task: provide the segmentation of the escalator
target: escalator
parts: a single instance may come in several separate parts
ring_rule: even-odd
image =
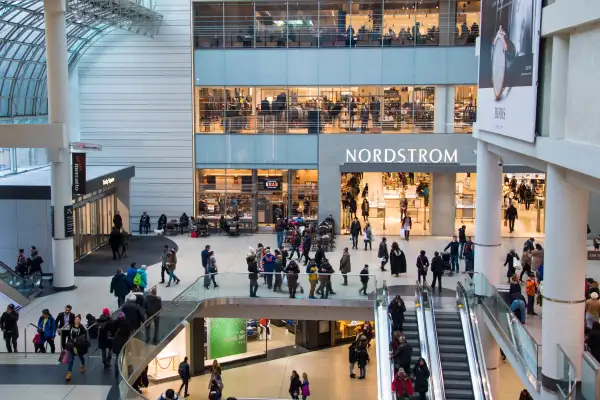
[[[406,338],[408,343],[412,346],[412,354],[411,365],[415,365],[419,358],[421,358],[421,344],[419,336],[419,329],[416,311],[407,311],[405,314],[405,318],[402,333]]]
[[[2,295],[8,303],[12,303],[22,307],[24,307],[29,304],[34,297],[40,292],[39,285],[41,278],[41,274],[34,274],[34,276],[23,278],[7,265],[0,261],[0,295]]]
[[[472,382],[469,363],[462,324],[459,313],[455,311],[440,310],[435,312],[435,322],[437,331],[439,351],[442,369],[442,373],[445,391],[447,400],[475,400]]]

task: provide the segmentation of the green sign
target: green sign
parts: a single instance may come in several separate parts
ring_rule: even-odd
[[[247,351],[247,331],[246,333],[247,324],[246,319],[232,318],[211,318],[208,322],[208,355],[209,359],[215,359],[232,355],[244,353]]]

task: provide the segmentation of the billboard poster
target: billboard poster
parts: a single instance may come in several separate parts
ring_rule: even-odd
[[[86,175],[86,153],[72,153],[72,192],[73,196],[78,196],[86,194],[86,184],[87,180]]]
[[[215,359],[247,352],[247,344],[246,319],[234,318],[211,318],[207,319],[208,329],[208,359]]]
[[[540,28],[541,16],[541,0],[482,0],[480,42],[479,77],[477,124],[479,129],[507,136],[529,142],[535,142],[535,131]]]

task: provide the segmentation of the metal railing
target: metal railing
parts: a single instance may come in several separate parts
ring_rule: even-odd
[[[388,348],[388,344],[392,337],[392,330],[390,321],[388,315],[388,307],[389,303],[388,298],[389,294],[386,282],[384,280],[380,298],[377,301],[376,314],[375,312],[376,322],[377,355],[378,365],[377,371],[378,379],[379,400],[392,400],[396,398],[395,394],[391,390],[391,386],[394,375],[394,369],[393,362],[390,358]]]
[[[435,349],[435,355],[431,355],[431,360],[430,368],[432,380],[432,384],[434,395],[434,399],[439,400],[445,400],[445,388],[442,368],[441,357],[439,352],[437,330],[433,300],[432,302],[433,296],[431,288],[426,285],[422,286],[422,306],[424,307],[425,319],[425,326],[432,328],[426,329],[428,345],[429,343],[431,349]]]
[[[430,369],[429,387],[433,389],[428,391],[426,395],[428,400],[435,400],[433,378],[431,371],[432,365],[432,357],[430,349],[432,349],[427,333],[428,331],[425,321],[426,320],[423,305],[423,289],[420,283],[417,280],[415,292],[415,300],[417,312],[417,320],[420,343],[421,357],[425,359]],[[439,351],[438,354],[438,359],[439,357]]]

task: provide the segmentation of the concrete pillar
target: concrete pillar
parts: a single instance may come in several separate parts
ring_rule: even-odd
[[[543,296],[544,295],[542,326],[542,383],[545,388],[553,390],[555,379],[563,377],[563,371],[559,369],[557,362],[559,344],[574,363],[580,379],[581,371],[581,363],[584,340],[584,323],[585,301],[582,283],[585,279],[587,255],[586,248],[586,227],[589,203],[589,192],[566,181],[563,168],[548,164],[546,179],[546,228],[548,232],[560,232],[560,235],[547,235],[545,240]],[[546,392],[541,398],[554,398],[554,394]]]
[[[447,86],[446,97],[446,128],[445,133],[454,133],[454,113],[456,86]]]
[[[564,139],[565,135],[565,123],[567,106],[568,80],[569,46],[569,35],[556,35],[552,37],[552,61],[551,66],[552,70],[551,77],[550,103],[549,118],[549,136],[555,140]]]
[[[432,173],[432,186],[430,196],[430,217],[431,234],[434,236],[451,236],[455,235],[455,215],[456,203],[455,199],[456,177],[456,173]]]
[[[252,172],[252,219],[255,225],[255,229],[258,230],[258,173],[256,169],[253,169]]]
[[[446,133],[447,107],[447,86],[435,86],[434,112],[434,133]]]
[[[439,44],[442,46],[449,46],[454,45],[456,38],[456,15],[457,3],[453,1],[444,0],[439,2]]]
[[[600,209],[597,207],[589,207],[588,216],[588,223],[591,231],[588,237],[590,240],[600,234]],[[589,204],[600,204],[600,193],[592,191],[590,191],[590,195]]]
[[[73,142],[81,141],[80,120],[80,96],[79,75],[78,66],[76,63],[69,75],[69,102],[70,124],[70,137]]]
[[[502,218],[501,207],[502,168],[499,164],[499,157],[488,150],[486,142],[477,140],[477,164],[476,181],[477,191],[476,202],[475,245],[475,271],[484,274],[491,284],[496,285],[500,283],[500,268],[502,264],[501,249],[501,222]],[[493,398],[499,398],[499,362],[500,358],[499,347],[485,324],[480,324],[480,334],[485,354],[485,359],[487,371]]]
[[[68,63],[66,32],[66,5],[65,0],[44,0],[45,40],[46,50],[49,122],[63,124],[68,134],[70,134]],[[66,209],[72,209],[70,149],[61,149],[59,150],[49,150],[49,159],[51,163],[51,203],[54,209],[54,237],[52,241],[52,247],[54,271],[53,276],[53,286],[60,290],[74,289],[74,260],[73,237],[66,237],[64,219]]]

